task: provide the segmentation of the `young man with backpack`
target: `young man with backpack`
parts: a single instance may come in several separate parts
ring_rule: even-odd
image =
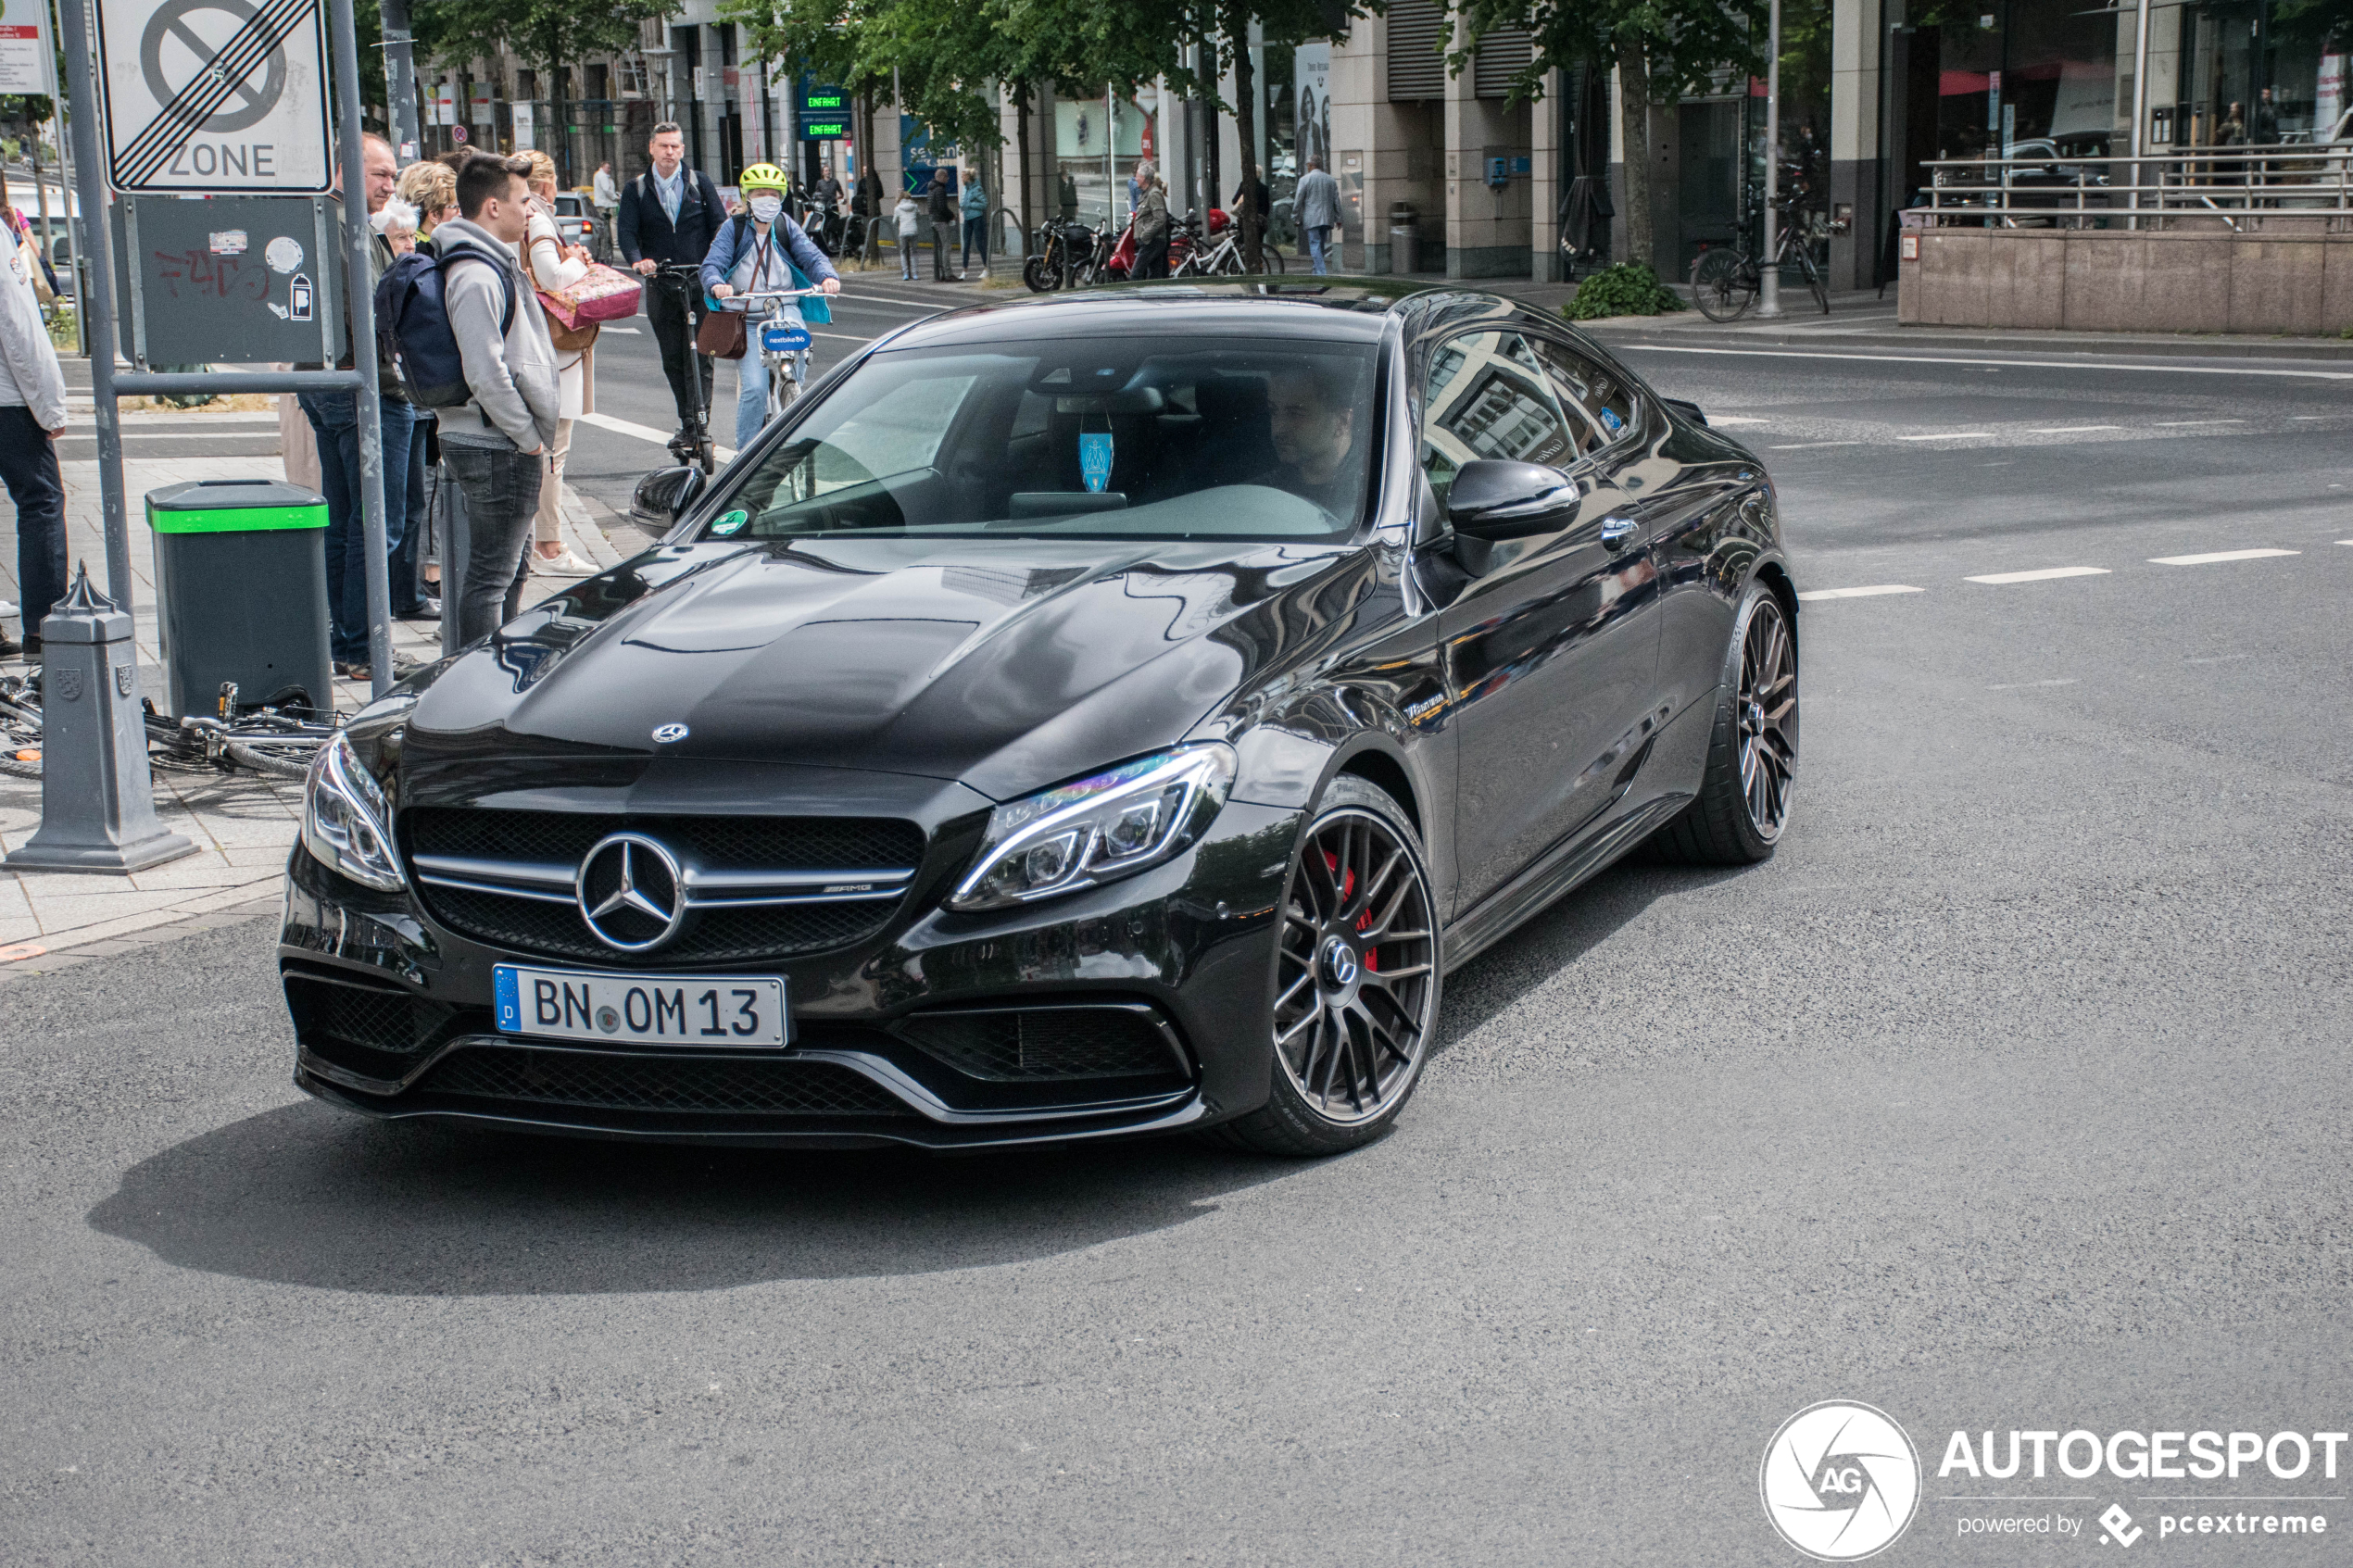
[[[427,269],[440,273],[441,330],[455,345],[466,397],[442,406],[439,436],[444,462],[461,487],[468,510],[468,549],[457,615],[459,643],[476,642],[519,611],[547,448],[555,438],[561,405],[558,359],[535,288],[516,263],[514,247],[525,240],[530,220],[529,160],[482,156],[470,159],[457,176],[460,219],[437,226]],[[426,356],[411,353],[414,311],[398,313],[404,375],[415,381]],[[386,279],[387,290],[415,270]]]
[[[650,281],[645,294],[645,309],[660,348],[663,369],[673,395],[681,429],[671,444],[682,461],[692,460],[685,443],[696,406],[690,374],[699,376],[700,406],[708,411],[713,373],[712,360],[695,352],[694,342],[704,311],[699,290],[674,277],[656,277],[659,263],[700,265],[727,214],[709,176],[684,164],[684,137],[678,125],[666,121],[655,126],[647,144],[652,168],[623,187],[616,233],[624,261]]]

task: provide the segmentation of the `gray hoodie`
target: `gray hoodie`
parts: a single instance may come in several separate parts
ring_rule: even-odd
[[[66,393],[61,369],[31,286],[32,270],[40,265],[33,250],[0,223],[0,405],[24,406],[43,430],[62,430],[68,422]]]
[[[445,269],[445,305],[472,397],[464,405],[440,412],[440,437],[443,441],[536,451],[555,441],[561,403],[558,360],[534,285],[525,279],[508,247],[476,224],[460,220],[437,225],[431,239],[436,254],[454,262]],[[499,328],[510,293],[516,303],[512,321],[502,338]],[[473,257],[480,265],[454,265],[456,257]]]

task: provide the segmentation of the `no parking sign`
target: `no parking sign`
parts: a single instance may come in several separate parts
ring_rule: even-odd
[[[120,192],[288,194],[324,193],[333,182],[328,123],[324,21],[319,0],[100,0],[96,7],[108,182]]]

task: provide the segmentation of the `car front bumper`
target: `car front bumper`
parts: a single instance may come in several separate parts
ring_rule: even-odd
[[[1166,865],[1105,886],[988,916],[949,915],[916,896],[876,937],[842,950],[775,961],[690,966],[690,972],[783,975],[795,1027],[783,1049],[715,1052],[651,1046],[600,1046],[498,1034],[493,1019],[493,966],[501,963],[661,975],[660,965],[578,963],[488,945],[441,926],[413,893],[373,893],[328,870],[297,845],[288,861],[279,961],[297,1038],[296,1085],[335,1106],[381,1119],[422,1118],[611,1139],[839,1148],[903,1145],[947,1151],[1156,1134],[1208,1125],[1256,1109],[1270,1090],[1269,1009],[1279,898],[1300,814],[1291,809],[1229,802],[1200,843]]]

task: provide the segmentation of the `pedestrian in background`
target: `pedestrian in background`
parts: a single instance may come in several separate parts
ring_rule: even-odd
[[[557,347],[561,408],[542,482],[534,527],[534,571],[557,575],[589,575],[597,569],[578,558],[562,540],[560,495],[574,420],[595,411],[594,349],[595,328],[591,323],[585,343],[572,348]],[[522,156],[531,163],[529,213],[525,244],[518,256],[538,288],[551,294],[573,286],[585,277],[591,258],[584,247],[563,243],[553,203],[558,188],[558,171],[548,155],[535,150]]]
[[[1139,166],[1144,187],[1133,221],[1136,253],[1133,276],[1139,280],[1165,278],[1168,274],[1168,257],[1172,229],[1165,185],[1146,163]]]
[[[1074,176],[1065,169],[1060,172],[1057,186],[1057,199],[1062,220],[1065,224],[1077,221],[1079,207],[1079,194]]]
[[[915,265],[915,251],[920,236],[921,208],[911,192],[902,193],[892,212],[896,221],[902,281],[916,281]]]
[[[37,257],[11,225],[0,224],[0,478],[17,508],[19,609],[23,635],[21,643],[0,632],[0,657],[40,654],[42,621],[66,589],[67,542],[61,474],[54,443],[68,424],[65,382],[31,282],[38,270]]]
[[[977,169],[970,172],[961,196],[959,205],[962,217],[962,249],[960,255],[960,270],[970,270],[974,255],[977,252],[984,272],[988,264],[988,195]]]
[[[392,256],[396,257],[411,253],[416,247],[420,217],[418,209],[396,195],[385,203],[384,207],[371,217],[370,225],[384,240]]]
[[[615,254],[615,224],[620,199],[619,190],[610,160],[599,162],[593,177],[591,202],[598,219],[596,255],[598,259],[610,263]]]
[[[399,172],[396,186],[396,195],[417,210],[416,231],[420,241],[428,239],[436,226],[458,216],[455,169],[437,159],[412,163]]]
[[[459,172],[459,217],[436,230],[434,248],[444,261],[445,308],[460,357],[470,400],[443,413],[443,459],[464,493],[470,543],[456,617],[460,646],[482,639],[520,610],[529,546],[547,449],[555,437],[561,404],[557,358],[536,293],[514,257],[529,232],[528,161],[478,154]]]
[[[933,243],[934,282],[961,281],[961,271],[951,275],[949,263],[950,246],[957,234],[959,216],[947,169],[942,167],[934,169],[928,191],[927,210]]]
[[[298,401],[315,433],[329,524],[322,538],[326,559],[331,654],[336,674],[352,679],[371,678],[364,503],[356,391],[299,393]],[[397,567],[405,541],[408,509],[406,491],[416,417],[389,356],[378,356],[380,467],[387,568],[392,577],[389,608],[396,619],[418,611],[412,573],[405,578]],[[397,178],[397,163],[390,143],[371,133],[363,137],[364,203],[371,220],[393,198]],[[373,332],[372,290],[393,256],[382,233],[374,233],[369,241],[369,294],[356,304],[346,301],[346,343],[356,342],[359,332]],[[336,368],[352,369],[354,359],[348,347]],[[340,169],[333,188],[341,194]],[[324,369],[315,362],[299,368]]]
[[[708,175],[684,164],[684,136],[677,123],[666,121],[655,125],[647,144],[652,167],[623,188],[617,225],[618,242],[626,262],[652,281],[645,292],[645,310],[658,344],[682,429],[670,444],[683,463],[694,456],[685,430],[698,409],[709,409],[713,374],[712,360],[694,351],[694,339],[705,309],[700,289],[683,278],[657,275],[660,263],[700,265],[727,213]]]
[[[1340,192],[1336,180],[1323,169],[1320,157],[1311,157],[1307,161],[1307,171],[1299,182],[1295,193],[1296,218],[1306,236],[1312,272],[1316,275],[1327,275],[1331,236],[1340,224]]]

